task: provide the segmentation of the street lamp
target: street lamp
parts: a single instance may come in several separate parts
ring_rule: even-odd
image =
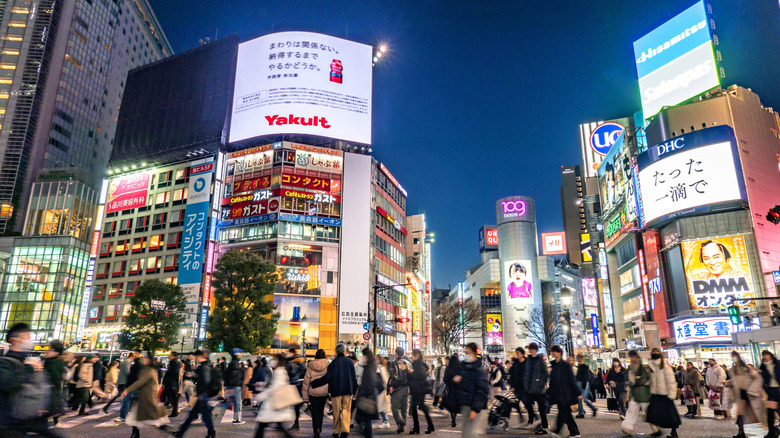
[[[306,330],[308,326],[308,319],[306,315],[304,315],[301,319],[301,326],[302,330],[301,341],[301,353],[304,359],[305,362],[306,358]]]
[[[563,316],[566,322],[567,340],[566,339],[567,352],[569,357],[573,357],[573,351],[571,337],[571,318],[570,311],[572,304],[572,294],[569,288],[565,287],[561,289],[560,295],[560,299],[562,304],[564,308],[564,314]]]
[[[186,328],[182,328],[180,332],[181,334],[181,346],[180,355],[183,355],[183,350],[188,330]]]

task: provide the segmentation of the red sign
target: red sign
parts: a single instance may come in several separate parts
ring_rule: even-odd
[[[190,174],[193,175],[213,170],[214,163],[213,162],[209,162],[209,163],[198,165],[192,166],[190,169]]]
[[[236,219],[240,218],[256,216],[266,214],[268,209],[268,200],[264,200],[256,203],[237,205],[230,207],[230,214],[228,218],[222,218],[225,219]]]
[[[369,332],[365,332],[363,335],[363,339],[367,341],[371,339],[371,334]]]
[[[116,212],[145,206],[146,204],[152,173],[146,172],[144,173],[138,173],[113,179],[109,182],[109,186],[107,198],[106,213]]]
[[[94,231],[93,236],[92,242],[91,244],[90,257],[93,258],[97,257],[99,242],[100,235],[100,231]]]
[[[281,181],[283,185],[313,190],[330,191],[331,179],[325,179],[321,178],[288,174],[282,174]]]
[[[498,244],[498,240],[497,229],[485,229],[485,233],[486,243],[487,246],[497,246]]]
[[[542,241],[542,251],[543,255],[567,254],[565,232],[554,232],[552,233],[542,233],[541,237]]]
[[[237,194],[256,191],[257,190],[269,188],[271,184],[271,180],[270,176],[264,176],[262,177],[252,178],[233,182],[233,193]]]

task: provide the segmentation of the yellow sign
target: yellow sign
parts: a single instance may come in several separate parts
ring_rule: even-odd
[[[728,306],[732,304],[731,298],[755,298],[755,291],[746,249],[744,236],[739,235],[703,240],[682,242],[682,247],[691,309],[707,309]],[[734,303],[742,307],[756,307],[755,301],[742,301]]]

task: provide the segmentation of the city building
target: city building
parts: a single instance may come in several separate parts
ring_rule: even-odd
[[[419,284],[419,299],[412,299],[412,310],[413,334],[414,340],[413,347],[423,350],[426,354],[431,351],[432,333],[431,323],[432,319],[431,306],[431,245],[434,240],[434,234],[427,231],[425,214],[407,215],[406,222],[408,232],[406,239],[406,255],[407,271],[416,277]],[[413,305],[416,301],[417,306]]]

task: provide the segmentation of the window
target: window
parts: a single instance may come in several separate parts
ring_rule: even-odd
[[[172,176],[172,171],[168,171],[164,172],[161,172],[158,177],[158,187],[166,187],[170,185]]]
[[[141,260],[143,259],[138,258],[140,259],[134,259],[130,260],[129,265],[128,273],[132,276],[133,275],[140,275],[141,271]]]
[[[116,305],[108,305],[107,307],[106,305],[105,320],[108,321],[112,321],[116,319],[118,306]]]
[[[152,257],[149,257],[147,260],[146,272],[149,273],[154,273],[159,272],[162,262],[162,257],[156,256]]]
[[[117,261],[113,263],[112,273],[112,277],[118,277],[123,276],[126,265],[126,261]]]
[[[96,274],[96,278],[106,278],[108,274],[108,263],[100,263],[97,265]]]
[[[119,221],[119,235],[122,235],[129,234],[132,227],[132,219],[123,219]]]
[[[177,205],[183,203],[187,196],[188,192],[188,188],[184,187],[173,191],[173,205]]]
[[[171,212],[171,216],[169,222],[171,227],[173,227],[183,225],[184,218],[185,214],[185,209],[181,209],[176,211]]]
[[[122,289],[123,283],[119,282],[121,283],[114,283],[110,285],[108,296],[110,298],[115,298],[120,296],[122,292]]]
[[[156,230],[164,228],[167,222],[167,212],[162,212],[164,213],[160,213],[154,214],[152,224],[152,230]]]
[[[169,249],[174,248],[180,247],[180,242],[182,233],[183,232],[179,231],[177,232],[173,232],[168,234],[167,246]]]
[[[130,243],[129,239],[125,239],[117,241],[115,255],[118,255],[116,256],[127,254],[127,253],[129,249]]]
[[[101,299],[105,297],[105,291],[107,287],[107,284],[99,284],[94,287],[94,290],[92,299],[94,300]]]
[[[174,271],[178,269],[178,254],[173,254],[171,255],[166,255],[165,258],[164,270],[167,272],[172,271]]]
[[[144,215],[146,216],[141,216],[136,219],[136,223],[135,232],[143,232],[148,231],[149,221],[149,215]]]
[[[160,235],[155,235],[151,236],[149,243],[149,251],[157,251],[162,250],[162,249],[164,245],[164,234],[158,234]]]
[[[187,169],[186,167],[184,168],[176,169],[175,172],[175,180],[177,183],[182,182],[185,178],[186,180],[187,173]]]
[[[134,296],[138,285],[141,282],[137,281],[131,281],[127,283],[125,291],[125,296],[129,297],[130,296]]]
[[[99,256],[101,257],[101,258],[109,256],[112,249],[112,242],[104,242],[100,244]]]
[[[116,223],[115,221],[112,221],[104,223],[103,230],[103,237],[109,237],[113,236],[116,228]]]
[[[158,193],[156,196],[155,203],[158,207],[159,206],[166,204],[170,201],[170,194],[169,190],[164,192]]]
[[[133,241],[132,252],[134,253],[138,253],[143,252],[146,247],[147,243],[147,241],[146,237],[138,237],[140,238],[135,238]]]
[[[98,321],[102,315],[102,307],[94,306],[89,308],[89,320],[92,321]]]

